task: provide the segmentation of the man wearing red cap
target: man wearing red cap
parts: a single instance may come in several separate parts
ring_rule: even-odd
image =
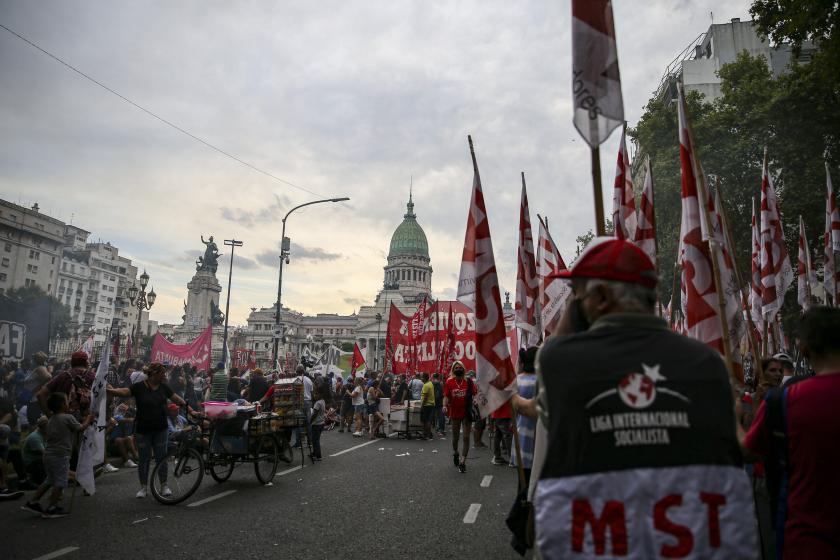
[[[721,357],[707,345],[671,332],[665,321],[655,315],[657,271],[647,255],[629,242],[611,238],[594,239],[570,269],[557,273],[572,282],[572,295],[559,331],[546,341],[538,357],[539,388],[538,409],[548,432],[548,444],[535,495],[537,545],[542,558],[579,558],[599,555],[635,557],[754,557],[758,550],[750,485],[741,465],[728,375]]]

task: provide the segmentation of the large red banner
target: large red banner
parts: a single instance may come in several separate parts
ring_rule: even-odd
[[[177,345],[168,341],[158,332],[155,336],[152,346],[151,356],[152,362],[168,363],[172,365],[180,365],[188,363],[200,369],[209,370],[211,362],[210,349],[212,334],[212,327],[209,327],[191,343],[183,345]]]
[[[392,304],[389,317],[386,344],[386,368],[393,373],[400,374],[420,372],[448,374],[449,367],[454,360],[460,360],[468,371],[476,369],[475,320],[473,312],[465,305],[457,301],[439,301],[431,305],[421,304],[422,308],[412,316],[405,315]],[[518,344],[513,314],[505,317],[507,336],[511,354],[515,356],[518,351]],[[412,330],[412,324],[419,328]]]

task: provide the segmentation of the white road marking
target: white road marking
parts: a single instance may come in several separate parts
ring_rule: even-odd
[[[278,476],[283,476],[292,472],[294,472],[303,468],[301,465],[295,467],[287,469],[286,470],[275,473],[275,477]]]
[[[482,480],[480,484],[480,486],[485,488],[489,487],[494,476],[490,475],[485,475]]]
[[[229,495],[234,493],[238,490],[232,490],[226,491],[220,493],[198,501],[188,504],[188,507],[195,507],[203,505],[203,504],[211,502]]]
[[[79,549],[79,547],[66,547],[33,559],[35,560],[50,560],[64,555],[75,551]]]
[[[480,503],[472,503],[468,509],[463,519],[463,523],[470,524],[474,523],[476,521],[481,505]]]
[[[141,523],[147,521],[148,521],[149,518],[141,518],[143,519],[136,520],[132,522],[132,524],[136,524]]]
[[[371,444],[378,442],[375,439],[355,446],[338,452],[333,454],[329,455],[331,457],[335,457],[355,450]]]

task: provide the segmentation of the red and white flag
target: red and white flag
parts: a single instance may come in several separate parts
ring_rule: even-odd
[[[536,345],[540,337],[538,322],[537,300],[539,293],[539,282],[537,276],[531,224],[524,174],[522,172],[522,187],[520,211],[517,276],[515,303],[516,326],[523,331],[523,343],[526,347]]]
[[[351,376],[356,376],[356,374],[362,374],[366,369],[365,358],[357,342],[354,345],[353,355],[351,363]]]
[[[760,253],[761,249],[759,223],[756,214],[756,210],[755,197],[752,201],[751,236],[751,277],[749,299],[748,297],[751,318],[756,328],[760,333],[763,329],[764,317],[762,311],[761,280],[761,276]]]
[[[646,157],[645,164],[646,175],[638,213],[636,230],[634,238],[634,243],[647,254],[655,265],[657,261],[657,247],[652,176],[649,157]]]
[[[612,7],[611,0],[572,0],[572,65],[573,73],[574,125],[590,147],[594,148],[600,145],[614,129],[624,123],[623,103]]]
[[[826,293],[826,304],[830,303],[836,306],[840,306],[838,299],[840,291],[840,216],[834,195],[829,168],[826,161],[826,200],[824,246],[824,286]]]
[[[798,301],[804,312],[811,308],[811,298],[812,288],[818,284],[815,271],[812,265],[810,250],[807,241],[803,217],[800,214],[799,221],[799,244],[797,285]]]
[[[476,377],[479,392],[476,401],[483,415],[487,415],[504,405],[516,391],[516,379],[505,330],[504,317],[488,219],[479,173],[471,137],[468,137],[474,173],[474,179],[458,285],[457,299],[474,311],[475,321]]]
[[[767,162],[767,150],[765,150],[761,191],[760,216],[760,240],[761,250],[760,254],[762,297],[762,311],[765,316],[771,319],[781,308],[784,302],[785,293],[793,281],[793,272],[785,239],[775,191]]]
[[[626,130],[623,129],[619,148],[613,194],[613,212],[612,219],[616,238],[631,241],[635,239],[637,223],[635,200],[635,194],[631,174],[631,168],[626,146]]]
[[[547,337],[554,332],[561,318],[571,291],[570,283],[557,278],[552,277],[555,273],[567,268],[545,224],[540,218],[539,236],[537,260],[537,272],[539,284],[540,318],[543,331]]]
[[[695,150],[682,86],[678,86],[678,122],[680,138],[681,182],[682,202],[679,257],[682,270],[681,284],[684,322],[683,330],[686,335],[706,343],[724,354],[723,335],[720,314],[720,306],[713,272],[712,257],[708,243],[704,240],[706,229],[702,212],[706,211],[708,196],[704,174]]]

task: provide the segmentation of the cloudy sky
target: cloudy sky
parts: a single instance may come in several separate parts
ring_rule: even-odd
[[[203,249],[199,236],[244,240],[235,260],[231,322],[243,324],[251,307],[270,306],[275,299],[281,218],[291,206],[317,198],[350,196],[348,203],[318,205],[295,212],[287,223],[292,245],[291,265],[284,270],[284,304],[299,311],[348,313],[372,301],[381,284],[390,235],[402,219],[412,177],[417,216],[429,239],[435,297],[452,298],[456,289],[472,176],[466,134],[473,135],[483,182],[502,287],[513,290],[521,171],[525,171],[532,213],[548,216],[554,238],[567,261],[574,255],[574,238],[594,226],[588,151],[571,124],[570,1],[322,1],[318,2],[124,1],[38,2],[7,0],[0,2],[1,23],[143,107],[277,178],[260,173],[199,143],[85,79],[8,32],[0,28],[0,197],[29,206],[37,201],[44,212],[92,231],[91,239],[109,241],[149,273],[158,298],[151,317],[161,322],[179,322],[195,260]],[[633,126],[669,62],[712,22],[748,17],[749,1],[615,0],[615,13],[626,116]],[[605,206],[609,210],[618,132],[602,146]],[[226,285],[227,260],[219,276]]]

